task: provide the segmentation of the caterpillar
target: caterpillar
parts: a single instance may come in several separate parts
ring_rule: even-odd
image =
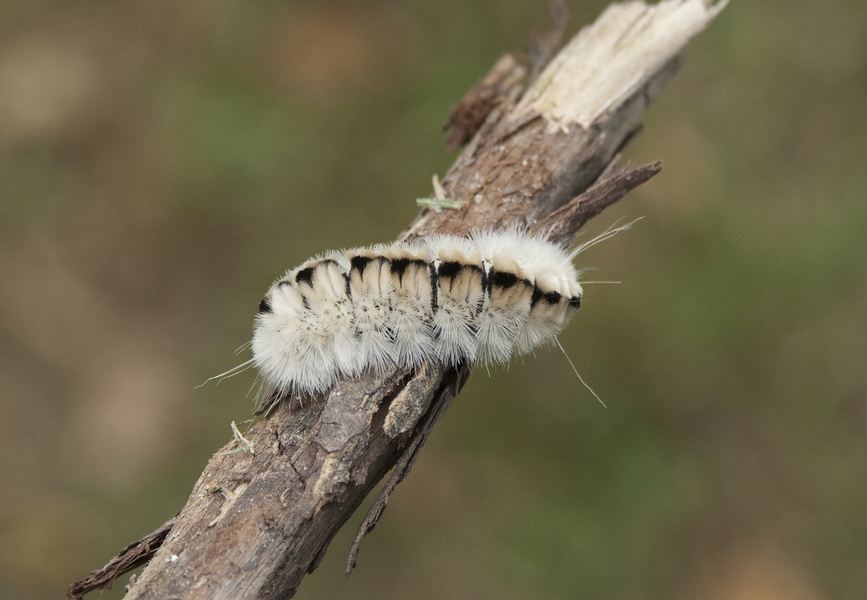
[[[354,377],[369,369],[380,374],[396,366],[414,368],[432,356],[447,365],[507,363],[513,355],[521,355],[552,341],[581,305],[583,293],[572,258],[589,243],[574,251],[514,227],[504,232],[474,231],[467,238],[438,234],[418,241],[395,243],[321,254],[292,269],[272,285],[260,303],[252,342],[253,364],[259,369],[266,394],[310,396],[326,391],[343,378]]]

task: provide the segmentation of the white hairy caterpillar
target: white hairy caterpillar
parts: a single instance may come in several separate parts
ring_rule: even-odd
[[[439,234],[417,242],[403,242],[322,254],[302,264],[274,283],[260,303],[252,345],[253,363],[261,373],[266,394],[308,396],[326,391],[343,378],[354,377],[366,370],[384,372],[396,366],[414,368],[432,356],[448,365],[505,363],[514,355],[525,354],[552,341],[581,305],[582,291],[572,259],[582,249],[613,234],[612,230],[572,252],[557,244],[515,228],[502,232],[474,232],[467,238]]]

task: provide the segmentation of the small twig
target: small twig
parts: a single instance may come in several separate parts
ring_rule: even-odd
[[[541,33],[531,33],[528,42],[531,68],[528,80],[528,86],[537,80],[539,75],[556,54],[560,47],[569,19],[569,12],[564,0],[552,0],[551,5],[551,13],[554,23],[554,27]]]
[[[546,217],[531,226],[531,231],[546,235],[553,240],[567,240],[577,228],[576,224],[582,224],[600,213],[606,208],[619,200],[630,191],[648,180],[662,170],[662,161],[656,161],[633,169],[617,173],[598,182]]]
[[[368,533],[373,530],[385,510],[389,497],[399,483],[408,475],[415,463],[421,449],[439,418],[447,409],[469,376],[470,370],[466,365],[448,371],[443,378],[443,387],[439,397],[432,402],[432,410],[428,411],[420,422],[403,451],[389,478],[378,494],[359,527],[350,549],[346,562],[345,575],[348,577],[355,566],[361,543]]]
[[[508,101],[510,93],[524,78],[527,72],[525,67],[521,65],[518,55],[514,53],[507,53],[499,59],[484,78],[472,87],[452,109],[442,129],[451,131],[445,147],[452,153],[470,141],[493,110]]]
[[[176,517],[163,524],[159,529],[126,547],[102,568],[94,571],[85,579],[71,585],[66,592],[66,598],[70,600],[79,598],[91,591],[97,591],[102,592],[111,588],[112,583],[120,576],[150,561],[169,533],[174,525]]]

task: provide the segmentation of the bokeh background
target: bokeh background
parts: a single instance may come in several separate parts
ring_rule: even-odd
[[[342,565],[360,514],[337,536],[319,570],[304,580],[297,598],[521,598],[822,600],[867,598],[867,80],[867,5],[859,0],[734,0],[689,50],[687,65],[646,116],[644,132],[626,153],[633,163],[664,159],[663,172],[590,224],[588,236],[623,218],[646,217],[631,230],[581,255],[579,267],[596,267],[587,277],[622,285],[587,285],[585,306],[560,339],[583,376],[609,406],[605,409],[584,389],[561,354],[545,350],[506,369],[477,372],[432,436],[413,472],[394,494],[382,522],[365,541],[357,570],[345,580]],[[549,26],[547,3],[530,0],[297,1],[181,0],[2,0],[0,21],[0,598],[53,598],[132,541],[153,530],[179,510],[210,455],[231,437],[229,423],[250,416],[252,372],[196,389],[204,380],[247,359],[232,353],[249,339],[257,304],[273,278],[320,250],[391,240],[416,214],[415,198],[429,194],[431,177],[451,164],[440,128],[450,108],[504,51],[522,47],[529,31]],[[597,16],[607,2],[570,0],[570,35]],[[122,596],[126,576],[103,598]]]

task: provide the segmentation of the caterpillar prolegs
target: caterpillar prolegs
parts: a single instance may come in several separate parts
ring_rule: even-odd
[[[439,234],[416,242],[403,242],[322,254],[291,270],[273,284],[260,304],[252,343],[253,359],[263,378],[266,392],[282,397],[295,393],[307,396],[327,390],[342,378],[356,376],[368,369],[381,373],[396,366],[413,368],[432,356],[448,365],[506,363],[511,358],[552,341],[581,304],[582,290],[571,258],[575,255],[562,246],[517,229],[502,232],[474,232],[467,238]]]

